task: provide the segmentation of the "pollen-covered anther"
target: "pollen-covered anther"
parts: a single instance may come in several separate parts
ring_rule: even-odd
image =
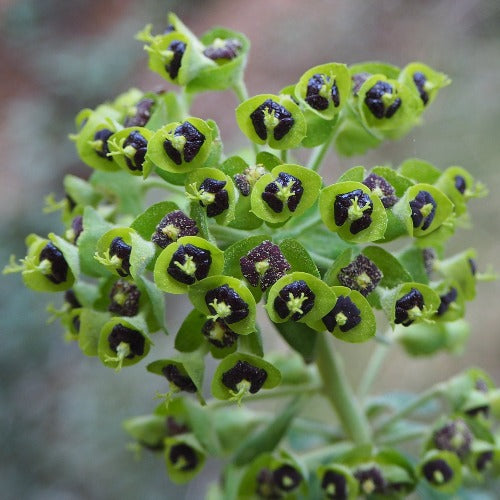
[[[206,178],[200,185],[198,189],[196,188],[196,184],[192,184],[189,186],[192,192],[193,193],[186,192],[186,196],[193,201],[198,201],[200,205],[206,208],[207,217],[215,217],[221,214],[229,208],[229,195],[226,189],[224,189],[227,183],[226,181],[222,181],[210,178]]]
[[[315,295],[304,280],[297,280],[283,287],[275,298],[273,306],[279,317],[283,319],[289,316],[292,321],[297,321],[310,312],[314,305],[315,301]]]
[[[39,254],[39,264],[38,268],[46,278],[55,284],[60,284],[66,281],[69,267],[65,258],[61,251],[49,241]]]
[[[202,326],[202,332],[203,334],[211,344],[218,348],[224,348],[232,346],[237,341],[238,335],[234,332],[221,320],[214,320],[210,319]]]
[[[241,392],[242,390],[247,391],[253,395],[261,389],[267,378],[267,372],[263,369],[255,366],[245,361],[238,360],[234,366],[223,374],[221,380],[224,385],[235,393]],[[243,381],[244,385],[240,385]]]
[[[437,203],[429,192],[422,190],[416,196],[409,204],[411,208],[411,216],[414,228],[419,228],[422,230],[428,229],[434,219]]]
[[[449,422],[434,432],[433,437],[433,442],[437,449],[450,451],[456,454],[462,461],[470,452],[473,439],[473,435],[470,429],[463,419],[458,418],[456,420]]]
[[[337,300],[333,309],[326,315],[322,319],[323,322],[328,331],[333,332],[333,331],[337,325],[342,332],[346,332],[357,326],[361,321],[361,312],[359,309],[350,298],[340,295]]]
[[[285,205],[291,212],[295,211],[303,195],[304,189],[300,180],[290,174],[281,171],[276,179],[265,187],[261,197],[274,212],[281,213]]]
[[[333,500],[345,500],[348,498],[347,481],[344,475],[335,471],[329,470],[324,473],[321,483],[321,487],[325,494],[326,498]]]
[[[363,192],[360,188],[350,192],[337,195],[335,199],[333,209],[335,224],[340,227],[344,225],[346,222],[350,223],[349,229],[352,234],[356,234],[369,227],[372,221],[371,215],[373,211],[373,203],[368,194]]]
[[[110,293],[110,303],[108,310],[113,313],[123,316],[130,317],[135,316],[139,310],[139,302],[141,294],[137,286],[124,280],[118,280],[114,285]]]
[[[371,173],[361,182],[365,185],[370,188],[373,194],[379,197],[384,207],[385,208],[389,208],[395,204],[398,200],[398,196],[397,198],[394,187],[384,178],[374,173]]]
[[[364,494],[368,495],[375,494],[382,494],[387,484],[379,468],[373,466],[373,467],[357,469],[354,473],[354,475],[358,482],[361,490]]]
[[[249,282],[253,286],[260,286],[263,291],[274,284],[277,280],[284,276],[291,267],[278,246],[267,240],[262,243],[253,249],[245,256],[240,259],[240,267],[243,275]]]
[[[290,112],[284,107],[271,99],[268,99],[249,115],[256,133],[261,140],[267,140],[268,134],[272,132],[275,140],[280,140],[290,131],[295,121]]]
[[[240,193],[244,196],[249,196],[251,190],[259,178],[263,176],[266,172],[265,168],[259,164],[247,167],[242,173],[236,174],[233,177],[234,182]]]
[[[179,390],[191,393],[198,391],[193,381],[189,375],[181,373],[178,367],[174,364],[169,364],[162,368],[162,372],[166,378],[173,386],[173,388]]]
[[[364,296],[366,296],[374,290],[381,280],[383,276],[382,273],[374,263],[362,254],[360,254],[347,266],[341,269],[337,275],[339,282],[344,286],[358,291]]]
[[[152,236],[152,241],[162,248],[166,248],[171,243],[177,241],[178,238],[186,236],[194,236],[198,234],[198,229],[195,221],[187,216],[180,210],[176,210],[163,217]]]
[[[423,465],[422,470],[425,477],[431,484],[440,485],[447,483],[453,479],[454,474],[453,470],[449,464],[444,460],[439,458],[435,458],[437,459],[430,460]]]
[[[401,99],[397,97],[391,84],[387,82],[378,80],[373,87],[367,91],[364,101],[366,105],[374,116],[378,119],[387,118],[391,118],[397,111],[400,107],[402,103]]]
[[[205,302],[212,315],[208,318],[215,320],[220,319],[229,324],[243,320],[249,315],[249,306],[239,295],[236,291],[227,285],[223,285],[207,292],[205,296]]]
[[[404,326],[408,326],[418,319],[422,317],[424,306],[424,298],[420,291],[413,287],[409,292],[396,301],[395,306],[395,324],[401,324]]]
[[[196,280],[200,280],[207,277],[212,261],[212,259],[210,251],[195,246],[191,244],[181,245],[173,254],[166,272],[179,282],[189,285],[194,284]]]
[[[231,60],[237,57],[242,47],[241,42],[235,38],[227,39],[216,38],[202,53],[207,57],[215,61],[220,60]]]
[[[169,454],[169,459],[175,469],[182,471],[189,471],[195,469],[198,463],[198,459],[196,453],[194,449],[188,445],[184,443],[174,444],[170,449]]]
[[[187,163],[191,162],[196,156],[205,142],[205,135],[202,133],[193,125],[187,121],[175,128],[174,132],[167,135],[163,143],[163,147],[166,153],[173,162],[178,165],[181,165],[183,161]]]

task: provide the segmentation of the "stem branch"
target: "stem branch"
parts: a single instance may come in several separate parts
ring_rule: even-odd
[[[330,346],[328,340],[328,335],[324,333],[319,335],[317,350],[317,366],[324,385],[323,390],[336,412],[343,427],[349,438],[359,445],[366,444],[371,442],[371,432],[368,421],[355,397],[344,370],[342,359]]]

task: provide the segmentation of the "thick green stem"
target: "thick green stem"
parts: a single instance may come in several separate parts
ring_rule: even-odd
[[[358,388],[358,397],[362,400],[366,398],[379,372],[390,349],[391,345],[386,343],[378,343],[374,351],[364,372]]]
[[[340,422],[349,438],[357,445],[366,444],[371,442],[371,430],[367,419],[354,395],[354,392],[347,378],[341,357],[330,347],[328,334],[323,333],[319,335],[317,349],[317,366],[324,385],[323,389],[324,393],[331,403],[339,418]]]
[[[380,435],[396,422],[409,415],[414,411],[429,401],[439,396],[442,392],[443,388],[443,384],[438,384],[425,391],[408,404],[395,413],[378,427],[375,432],[376,436]]]

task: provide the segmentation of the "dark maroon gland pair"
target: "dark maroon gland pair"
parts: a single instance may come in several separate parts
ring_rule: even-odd
[[[195,246],[191,244],[181,245],[174,253],[167,269],[167,273],[172,276],[175,280],[188,285],[193,285],[196,281],[207,277],[210,270],[212,259],[210,251]],[[190,261],[194,271],[190,272],[186,272],[186,263]]]
[[[265,114],[274,114],[274,116],[278,121],[272,132],[275,140],[281,140],[291,129],[295,122],[295,121],[290,112],[285,107],[270,99],[268,99],[249,115],[255,131],[259,138],[265,141],[268,137],[268,129],[265,123]]]
[[[145,338],[139,331],[126,327],[121,324],[116,324],[113,328],[108,337],[108,342],[111,349],[115,352],[117,352],[118,346],[123,343],[129,345],[130,353],[125,357],[130,360],[136,356],[141,356],[144,354],[145,342]]]
[[[45,260],[50,262],[50,273],[43,275],[54,284],[59,284],[63,283],[67,280],[68,266],[67,262],[62,253],[56,246],[49,242],[42,250],[39,255],[39,261],[41,262]]]
[[[180,165],[184,162],[187,163],[191,162],[196,156],[205,142],[205,135],[203,134],[195,127],[190,123],[186,121],[177,127],[174,132],[174,136],[179,137],[185,137],[185,143],[183,147],[182,152],[175,148],[170,140],[166,138],[163,143],[163,147],[166,153],[175,164]]]
[[[256,480],[257,484],[256,493],[262,498],[274,498],[278,499],[283,497],[283,492],[289,493],[298,488],[303,479],[302,475],[294,466],[287,464],[285,464],[274,470],[271,470],[267,468],[263,468],[258,472]]]
[[[393,87],[388,82],[382,81],[378,81],[371,89],[367,91],[364,101],[366,105],[377,119],[388,118],[392,117],[400,107],[402,103],[401,98],[396,98],[387,108],[382,97],[387,94],[392,95],[394,91]]]
[[[122,277],[126,277],[130,275],[130,258],[132,247],[124,242],[121,237],[117,237],[112,240],[110,245],[109,252],[110,257],[117,256],[121,261],[121,266],[116,269],[117,273]]]
[[[281,213],[285,205],[291,212],[295,211],[302,197],[304,190],[301,181],[294,176],[285,172],[280,172],[276,180],[270,183],[265,187],[261,197],[274,212]],[[290,190],[290,194],[285,201],[279,198],[279,194],[284,188],[288,188]]]
[[[308,80],[305,102],[314,109],[320,111],[326,110],[330,103],[329,99],[320,94],[324,85],[330,84],[331,78],[322,74],[315,74]],[[329,96],[335,108],[340,106],[340,96],[335,80],[331,86],[330,94]]]

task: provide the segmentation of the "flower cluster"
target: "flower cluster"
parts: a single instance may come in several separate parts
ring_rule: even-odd
[[[79,158],[94,171],[87,181],[68,175],[64,181],[66,197],[60,204],[65,233],[27,236],[27,257],[6,267],[5,272],[21,271],[25,284],[37,292],[61,292],[64,304],[60,310],[50,307],[81,351],[117,371],[147,358],[147,371],[160,376],[169,389],[153,414],[128,420],[124,427],[140,446],[163,454],[171,480],[181,483],[191,480],[202,468],[206,457],[232,454],[234,465],[226,469],[225,482],[214,486],[211,498],[221,498],[224,487],[238,492],[238,498],[312,498],[349,499],[362,495],[406,496],[421,481],[438,490],[454,491],[461,485],[464,466],[479,477],[496,460],[497,447],[488,417],[496,389],[487,376],[464,375],[460,384],[474,383],[460,402],[453,402],[454,415],[436,425],[416,466],[393,447],[384,448],[394,422],[369,421],[369,408],[358,410],[344,390],[330,396],[343,428],[322,429],[318,422],[297,419],[307,395],[340,383],[325,339],[331,337],[354,344],[376,338],[388,344],[392,336],[375,335],[386,322],[410,355],[429,354],[445,349],[456,351],[466,339],[465,302],[474,298],[478,277],[473,248],[448,257],[445,242],[467,217],[467,201],[486,191],[464,168],[454,166],[442,171],[422,160],[410,159],[397,166],[353,167],[327,186],[318,171],[323,154],[332,146],[342,155],[357,154],[386,140],[406,135],[449,79],[421,63],[411,63],[402,69],[382,63],[346,64],[330,63],[311,68],[278,94],[247,96],[242,77],[250,44],[242,34],[219,28],[198,38],[172,13],[164,33],[153,36],[150,25],[138,34],[149,56],[149,67],[184,92],[130,90],[111,101],[78,113],[73,136]],[[189,103],[195,92],[232,89],[242,101],[236,110],[236,122],[254,148],[224,155],[217,123],[189,115]],[[154,345],[155,335],[164,332],[170,294],[185,295],[188,308],[172,342],[172,354],[167,359]],[[233,405],[260,398],[265,391],[281,396],[299,394],[263,427],[258,414]],[[301,435],[306,448],[321,441],[326,453],[318,465],[300,456],[301,440],[281,448],[283,437]],[[292,350],[285,357],[265,352],[263,338],[273,335],[271,324]],[[315,148],[308,165],[296,164],[290,149]],[[165,197],[145,207],[149,188],[164,188]],[[217,364],[207,392],[205,362],[211,356]],[[270,321],[259,326],[256,313],[262,305]],[[389,253],[382,245],[396,241],[401,244]]]

